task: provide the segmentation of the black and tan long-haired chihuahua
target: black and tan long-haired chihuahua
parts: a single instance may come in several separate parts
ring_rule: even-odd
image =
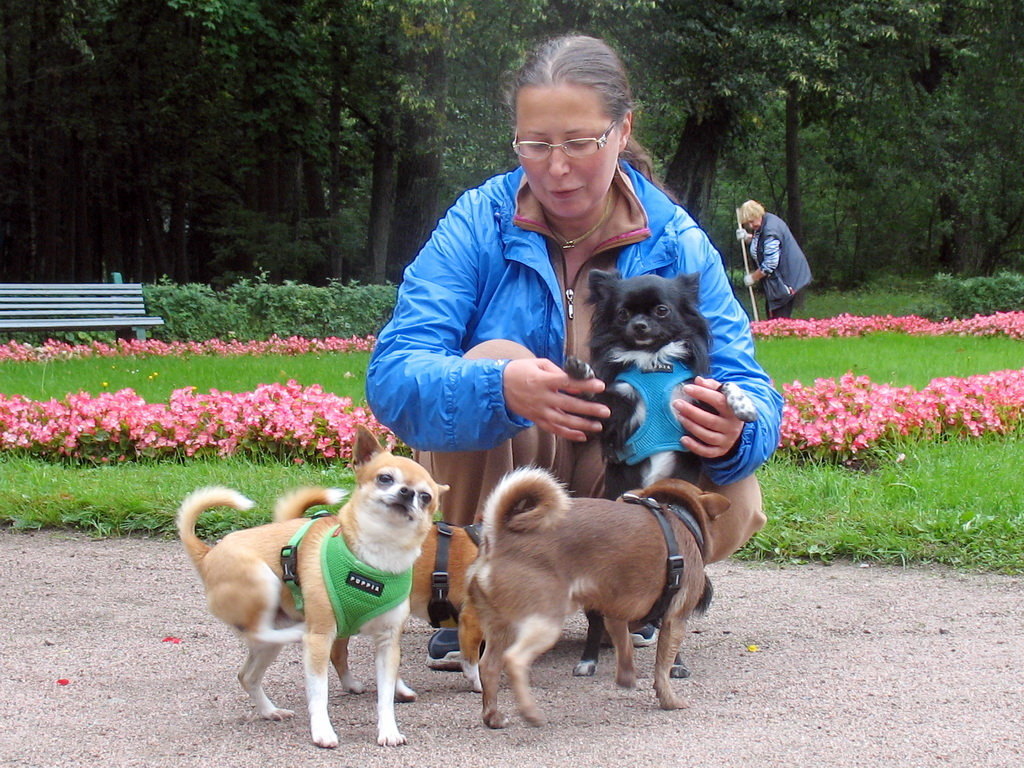
[[[683,386],[698,376],[710,376],[710,332],[706,321],[698,310],[699,275],[695,273],[668,278],[648,274],[624,279],[618,273],[593,270],[589,277],[590,301],[594,306],[590,346],[590,366],[576,358],[566,360],[566,370],[573,378],[601,377],[607,388],[597,399],[609,406],[612,415],[605,421],[602,436],[606,466],[605,497],[615,499],[625,492],[650,485],[667,477],[697,482],[701,461],[680,443],[684,430],[669,403],[684,396]],[[744,422],[758,419],[756,405],[737,384],[725,383],[720,387],[734,413]]]

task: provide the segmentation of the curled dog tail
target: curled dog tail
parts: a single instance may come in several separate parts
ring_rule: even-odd
[[[344,490],[335,488],[313,487],[304,487],[296,490],[280,498],[275,505],[273,516],[273,522],[281,522],[302,517],[308,509],[314,506],[323,505],[334,505],[340,503],[347,494]]]
[[[214,486],[200,489],[188,495],[180,505],[176,518],[178,534],[190,558],[197,569],[205,556],[212,548],[195,535],[195,525],[200,515],[206,510],[220,506],[227,506],[239,510],[246,510],[254,507],[254,502],[236,491],[226,487]]]
[[[565,515],[569,508],[570,500],[565,488],[546,470],[533,467],[525,467],[512,471],[504,477],[487,498],[483,510],[484,538],[489,539],[505,531],[519,533],[545,530]]]

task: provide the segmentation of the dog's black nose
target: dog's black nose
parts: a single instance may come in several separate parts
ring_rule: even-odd
[[[635,319],[630,323],[629,330],[632,335],[636,337],[646,337],[651,331],[651,326],[648,321],[641,319]]]
[[[403,486],[398,489],[398,493],[404,503],[410,503],[414,500],[415,496],[415,491],[407,486]]]

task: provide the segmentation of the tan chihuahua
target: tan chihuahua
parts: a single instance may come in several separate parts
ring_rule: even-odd
[[[347,637],[359,633],[372,637],[376,648],[378,744],[392,746],[405,743],[394,716],[394,697],[415,698],[414,693],[398,683],[399,637],[409,611],[408,588],[412,569],[446,486],[438,486],[424,468],[413,460],[385,452],[369,430],[358,428],[353,458],[356,480],[353,494],[336,515],[313,520],[297,549],[294,565],[303,604],[301,611],[283,579],[282,550],[306,521],[297,518],[309,506],[340,501],[340,493],[331,489],[305,489],[280,500],[274,519],[295,518],[234,532],[211,548],[195,536],[195,522],[204,510],[220,505],[246,509],[252,502],[228,488],[210,488],[197,491],[183,501],[177,519],[179,535],[206,588],[208,605],[213,615],[236,629],[250,650],[238,678],[263,718],[280,721],[294,713],[276,707],[263,690],[262,678],[283,645],[302,640],[311,735],[317,746],[333,748],[339,743],[327,711],[327,667],[332,662],[346,690],[363,691],[348,669]],[[326,550],[347,549],[347,560],[335,560]],[[329,589],[321,562],[336,578]]]
[[[410,598],[410,614],[433,624],[430,607],[434,592],[434,577],[437,566],[437,554],[442,536],[449,536],[447,561],[444,572],[448,588],[444,601],[448,610],[457,616],[457,625],[460,645],[462,671],[476,693],[481,691],[478,667],[483,637],[476,611],[467,599],[466,576],[468,568],[477,555],[477,545],[464,527],[451,525],[446,534],[436,524],[424,539],[421,552],[414,565]],[[300,517],[305,513],[300,504],[280,503],[275,507],[274,522],[282,522]],[[399,678],[397,699],[401,701],[415,700],[415,693]],[[355,681],[350,677],[345,686],[348,691]]]
[[[507,671],[522,717],[535,726],[545,722],[529,689],[528,674],[533,661],[558,641],[566,618],[579,609],[600,611],[616,651],[616,684],[633,688],[636,679],[628,623],[646,618],[665,594],[668,545],[655,515],[640,505],[602,499],[572,498],[547,470],[524,467],[505,476],[484,504],[481,550],[469,573],[469,599],[478,611],[486,645],[480,663],[484,723],[493,728],[505,727],[509,720],[497,708],[497,692],[503,667]],[[674,709],[688,706],[671,690],[670,671],[691,613],[704,611],[710,602],[711,590],[697,537],[710,521],[728,509],[729,501],[721,495],[701,492],[696,486],[682,480],[666,479],[636,493],[654,506],[675,505],[688,511],[697,534],[675,512],[662,513],[674,535],[683,566],[678,590],[665,605],[656,653],[654,686],[661,708]]]

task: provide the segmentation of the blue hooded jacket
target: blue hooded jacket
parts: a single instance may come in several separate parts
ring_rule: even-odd
[[[502,379],[505,360],[466,360],[461,355],[484,340],[507,339],[522,344],[538,356],[563,365],[567,322],[561,290],[543,235],[516,227],[513,220],[522,169],[496,176],[460,196],[438,224],[427,243],[405,271],[393,316],[379,335],[367,374],[367,399],[377,419],[413,448],[424,451],[464,451],[490,449],[533,424],[505,408]],[[700,272],[699,308],[712,330],[711,377],[721,382],[732,381],[742,386],[758,405],[759,420],[745,425],[737,448],[725,457],[703,461],[711,481],[722,486],[752,474],[778,445],[783,400],[755,358],[748,317],[734,297],[717,250],[689,214],[633,168],[623,165],[648,216],[651,237],[621,249],[615,266],[625,278],[649,272],[670,278],[682,273]]]

